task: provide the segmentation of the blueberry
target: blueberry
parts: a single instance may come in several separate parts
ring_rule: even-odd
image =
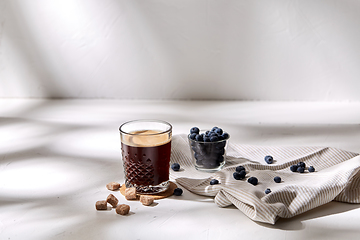
[[[277,177],[274,177],[274,181],[277,183],[280,183],[281,182],[281,178],[279,176],[275,176]]]
[[[309,172],[315,172],[315,168],[312,166],[311,165],[308,169]]]
[[[216,153],[220,155],[224,155],[225,151],[225,149],[224,148],[220,148],[220,149],[215,148],[212,150],[215,154]]]
[[[195,159],[200,160],[206,160],[207,158],[207,156],[203,154],[200,153],[202,152],[195,152],[194,155]]]
[[[194,133],[199,134],[200,131],[198,127],[194,127],[190,129],[190,134]]]
[[[240,177],[240,173],[238,172],[234,172],[233,175],[234,179],[239,180],[244,179]]]
[[[298,169],[297,165],[292,165],[290,168],[291,171],[293,172],[297,172],[297,167]]]
[[[210,181],[210,185],[214,185],[219,184],[219,181],[217,179],[213,179]]]
[[[195,136],[195,140],[198,141],[203,141],[203,135],[201,134],[199,134]]]
[[[177,163],[173,163],[171,166],[172,170],[177,171],[181,170],[180,169],[180,165]]]
[[[305,168],[305,166],[306,166],[304,162],[300,162],[296,165],[299,167],[301,167]]]
[[[224,139],[228,139],[229,138],[229,134],[225,132],[222,134],[222,136]]]
[[[267,194],[271,193],[271,191],[268,187],[265,191],[265,194]]]
[[[302,173],[304,173],[305,168],[303,167],[298,167],[297,170],[297,172]]]
[[[210,142],[210,137],[206,136],[204,138],[204,142]]]
[[[202,155],[206,155],[208,150],[206,147],[206,146],[207,145],[202,142],[200,142],[198,148],[197,147],[197,152]]]
[[[181,188],[175,188],[173,194],[173,195],[178,196],[182,195],[183,191]]]
[[[219,141],[222,140],[224,140],[224,137],[221,135],[218,136]]]
[[[220,149],[225,147],[226,143],[225,141],[223,141],[216,143],[216,144],[215,148]]]
[[[253,185],[257,185],[258,183],[258,179],[255,177],[250,177],[248,180],[249,183]]]
[[[217,136],[210,136],[210,140],[211,142],[215,142],[219,140]]]
[[[196,160],[196,165],[200,166],[203,165],[202,160]]]
[[[219,128],[217,127],[216,126],[212,128],[211,131],[213,132],[217,131],[215,130]]]
[[[269,155],[268,156],[264,156],[266,157],[264,158],[266,163],[268,164],[272,164],[273,162],[273,157]]]
[[[221,128],[217,128],[214,132],[218,134],[218,135],[222,135],[223,134],[223,130]]]
[[[195,138],[197,135],[197,133],[191,133],[189,137],[190,139],[195,140]]]
[[[245,168],[242,166],[237,166],[236,168],[236,172],[239,172],[243,170],[245,171]]]
[[[205,136],[209,136],[210,132],[211,131],[206,131],[205,134]]]
[[[236,180],[240,180],[245,178],[246,174],[247,173],[243,170],[239,172],[235,172],[234,171],[233,176]]]
[[[208,135],[210,138],[214,136],[218,137],[218,134],[214,133],[216,132],[212,132]]]

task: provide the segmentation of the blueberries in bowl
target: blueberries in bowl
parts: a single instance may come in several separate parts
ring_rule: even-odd
[[[219,141],[219,139],[217,135],[212,135],[214,136],[210,136],[210,142],[215,142]]]
[[[217,128],[214,132],[220,136],[223,134],[223,130],[221,128]]]
[[[228,139],[230,137],[228,133],[225,132],[221,135],[223,139]]]
[[[211,132],[215,132],[218,128],[219,127],[215,126],[211,129]]]
[[[194,133],[199,134],[200,131],[198,127],[194,127],[190,129],[190,134]]]
[[[196,127],[190,128],[190,133],[188,136],[191,152],[195,162],[196,169],[206,171],[215,171],[220,170],[225,163],[225,150],[227,142],[230,136],[219,127],[213,127],[210,131],[206,131],[202,132]]]
[[[195,136],[195,140],[198,141],[203,141],[204,139],[204,135],[202,134],[198,134]]]
[[[191,133],[189,136],[190,139],[194,140],[196,138],[197,134],[195,133]]]

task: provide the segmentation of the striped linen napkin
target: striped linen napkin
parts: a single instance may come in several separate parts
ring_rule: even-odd
[[[172,141],[172,150],[171,163],[177,162],[182,166],[179,172],[171,171],[171,178],[187,190],[196,194],[213,197],[216,204],[221,207],[234,205],[247,216],[255,221],[274,224],[278,218],[290,218],[334,200],[349,203],[360,203],[360,158],[359,154],[328,147],[271,147],[243,145],[230,142],[227,149],[227,162],[222,170],[215,173],[204,173],[195,169],[191,158],[187,135],[174,135]],[[299,173],[290,171],[290,166],[300,161],[305,162],[307,166],[315,166],[316,172]],[[247,173],[245,180],[235,180],[232,175],[238,165],[244,166]],[[255,187],[246,181],[251,176],[258,178],[259,182]],[[274,159],[273,164],[267,164],[264,160],[265,155],[271,155]],[[210,185],[210,179],[219,179],[220,184]],[[282,181],[276,184],[273,180],[275,176],[281,177]],[[271,193],[265,194],[267,188],[271,188]]]

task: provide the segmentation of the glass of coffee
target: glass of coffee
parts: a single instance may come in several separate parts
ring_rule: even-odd
[[[171,150],[172,126],[167,122],[159,120],[135,120],[124,123],[119,127],[120,132],[122,155],[126,188],[135,187],[138,193],[143,194],[154,194],[166,191],[169,186],[169,174]]]

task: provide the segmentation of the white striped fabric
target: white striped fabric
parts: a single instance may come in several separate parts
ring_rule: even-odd
[[[349,203],[360,203],[360,154],[327,147],[271,147],[242,145],[230,142],[227,151],[227,162],[222,170],[215,173],[205,173],[196,170],[190,156],[190,149],[186,135],[174,135],[172,141],[172,150],[171,163],[178,162],[181,166],[181,171],[171,171],[171,178],[188,190],[196,194],[207,196],[213,196],[216,204],[221,207],[234,205],[252,220],[267,223],[274,224],[278,218],[289,218],[307,211],[334,200]],[[304,162],[308,166],[315,166],[316,172],[295,173],[290,171],[290,166],[300,161]],[[235,180],[232,175],[238,165],[244,166],[247,173],[245,180]],[[248,183],[246,179],[252,176],[257,177],[259,181],[258,185],[254,186]],[[267,164],[264,160],[265,155],[271,155],[274,159],[273,164]],[[218,179],[221,184],[213,185],[209,184],[212,178]],[[273,179],[276,175],[282,178],[281,183],[275,183]],[[271,189],[271,194],[264,194],[267,188]]]

